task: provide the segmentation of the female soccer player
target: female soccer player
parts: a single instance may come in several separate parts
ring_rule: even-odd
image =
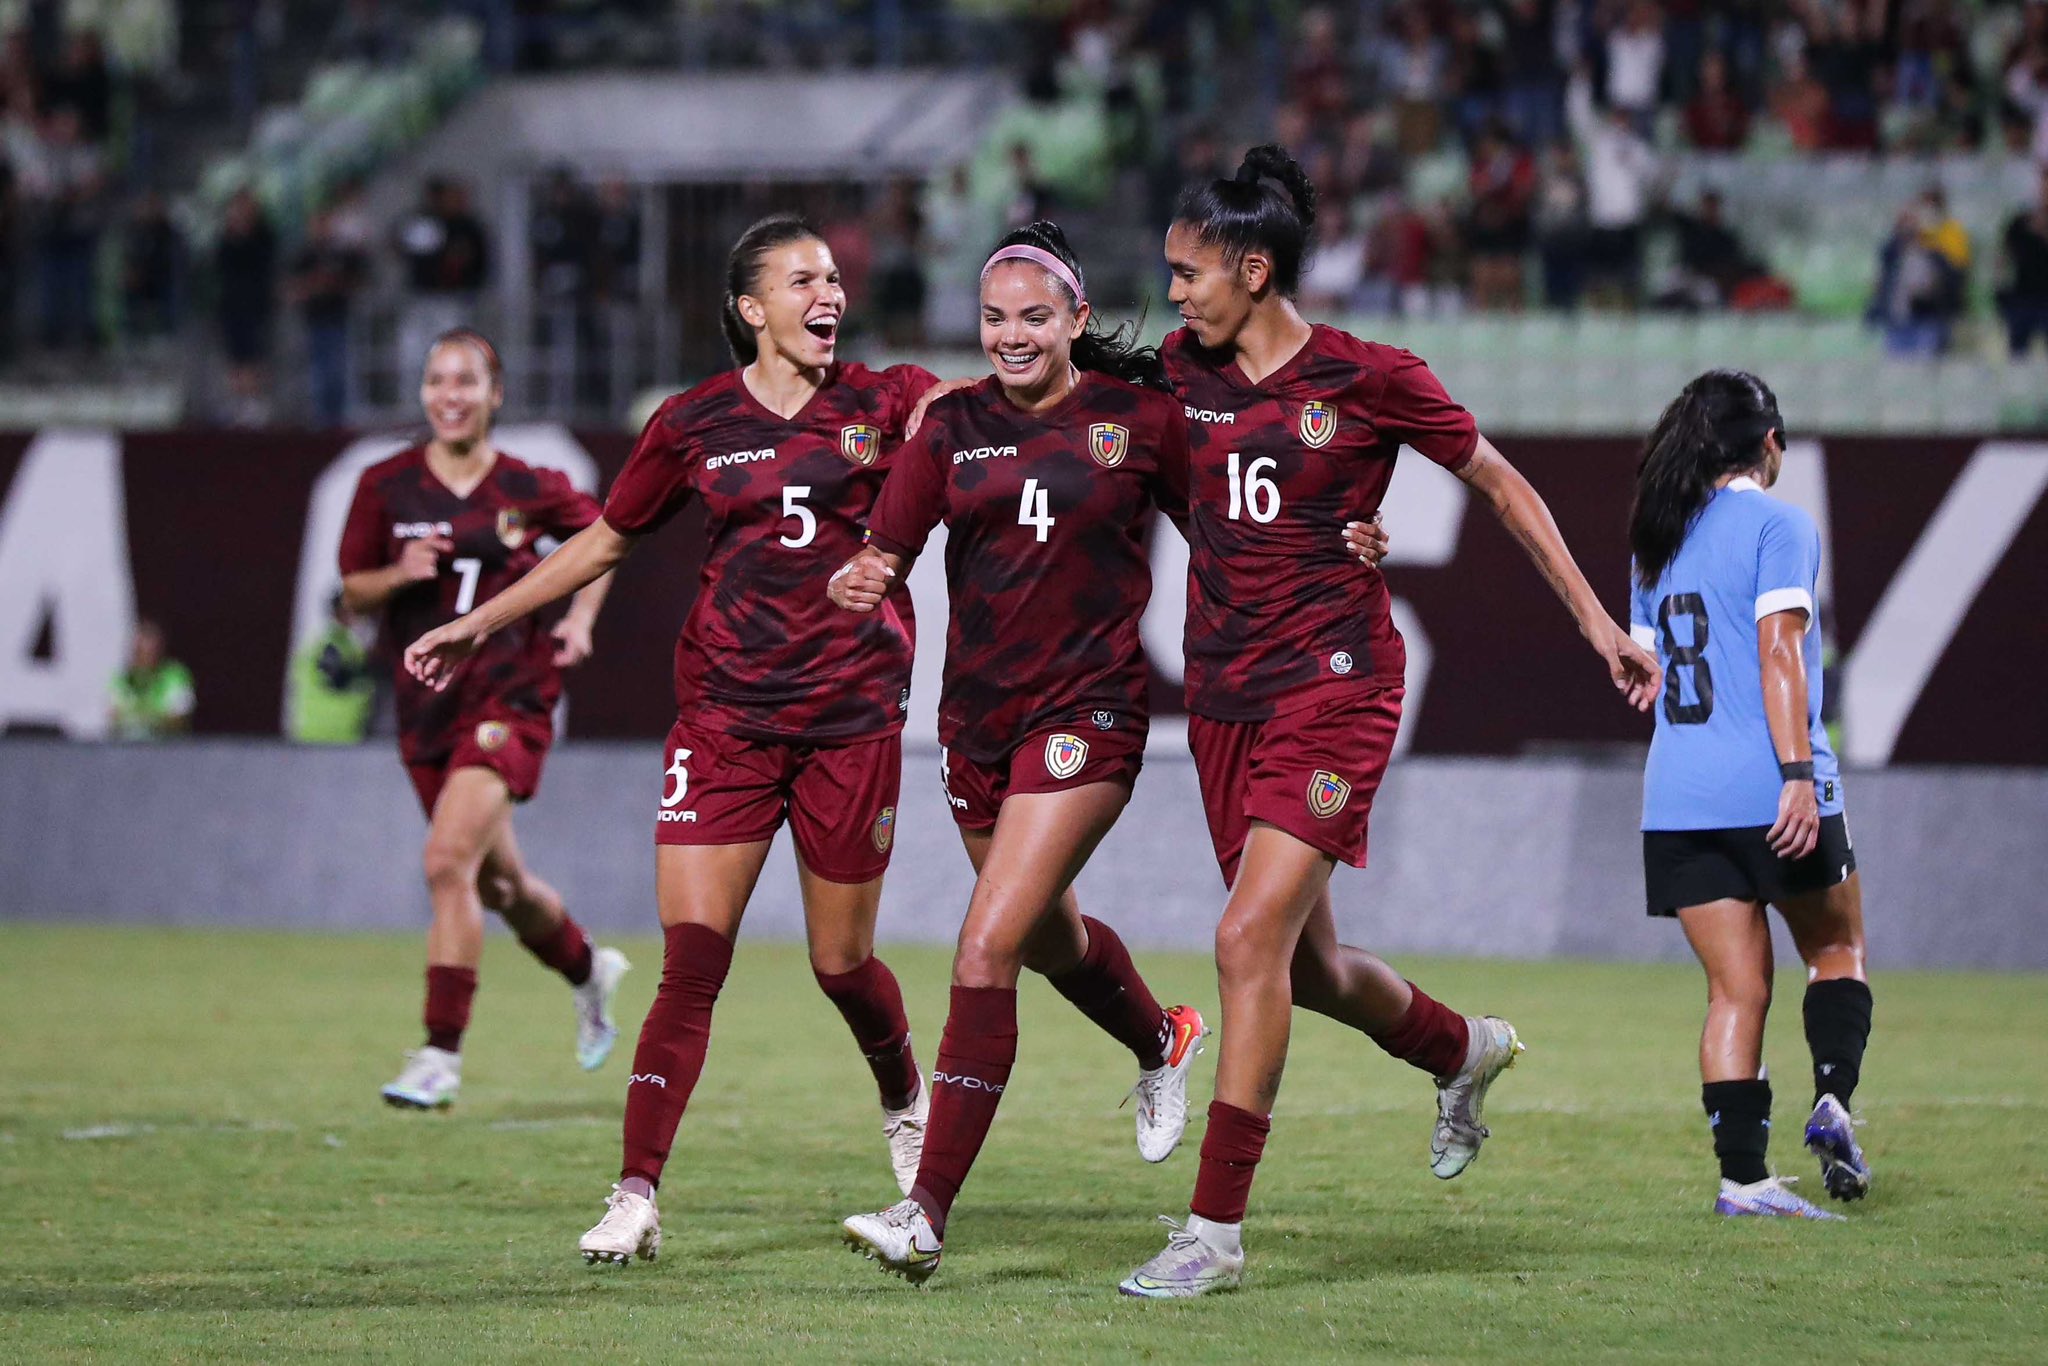
[[[608,1006],[628,962],[615,948],[593,948],[555,890],[527,869],[513,834],[511,807],[533,797],[553,734],[551,711],[560,693],[560,672],[591,654],[591,631],[609,586],[606,578],[591,581],[552,632],[532,623],[494,638],[456,687],[436,692],[395,671],[401,756],[430,823],[423,864],[434,912],[427,943],[426,1041],[382,1094],[392,1106],[425,1109],[451,1105],[460,1087],[462,1039],[479,979],[485,906],[503,917],[530,951],[575,988],[578,1062],[587,1070],[603,1065],[617,1037]],[[364,471],[348,516],[339,553],[344,598],[353,612],[381,612],[394,649],[463,613],[540,562],[536,541],[578,533],[597,517],[597,505],[556,471],[536,468],[494,448],[490,431],[504,394],[498,354],[482,334],[461,328],[441,336],[429,349],[420,391],[431,439]]]
[[[1232,178],[1195,184],[1182,196],[1164,248],[1183,325],[1162,348],[1169,376],[1191,419],[1192,550],[1186,653],[1190,736],[1216,853],[1231,891],[1216,937],[1224,1035],[1189,1223],[1175,1227],[1164,1250],[1121,1283],[1124,1294],[1181,1298],[1237,1285],[1244,1262],[1239,1231],[1286,1059],[1292,1008],[1296,1003],[1359,1029],[1390,1052],[1439,1078],[1432,1170],[1445,1179],[1463,1171],[1488,1133],[1479,1123],[1485,1092],[1521,1048],[1505,1020],[1459,1016],[1412,987],[1375,956],[1337,941],[1327,886],[1336,861],[1365,864],[1368,811],[1387,764],[1400,715],[1405,657],[1381,576],[1358,574],[1321,539],[1321,527],[1377,509],[1402,444],[1453,472],[1483,495],[1570,609],[1584,637],[1634,704],[1646,708],[1658,685],[1656,663],[1603,612],[1534,490],[1483,437],[1416,356],[1303,321],[1292,302],[1314,216],[1314,187],[1280,147],[1254,148]]]
[[[1762,1038],[1771,996],[1773,954],[1765,906],[1776,905],[1808,970],[1803,1022],[1812,1057],[1815,1103],[1804,1132],[1830,1194],[1843,1201],[1862,1197],[1871,1178],[1848,1112],[1871,1023],[1858,873],[1846,826],[1838,766],[1822,722],[1821,640],[1814,609],[1820,547],[1816,526],[1804,512],[1767,495],[1783,460],[1784,428],[1773,392],[1752,374],[1713,370],[1690,383],[1653,428],[1639,466],[1629,532],[1634,561],[1631,633],[1658,652],[1669,674],[1646,767],[1642,821],[1648,912],[1677,918],[1707,975],[1708,1007],[1699,1050],[1702,1094],[1721,1171],[1718,1214],[1835,1218],[1770,1177],[1765,1164],[1772,1091],[1761,1067]]]
[[[948,1214],[990,1127],[1017,1053],[1017,979],[1028,966],[1134,1054],[1139,1066],[1137,1138],[1141,1156],[1157,1163],[1171,1153],[1186,1126],[1186,1079],[1206,1028],[1192,1007],[1161,1008],[1111,927],[1081,914],[1070,884],[1130,798],[1148,731],[1147,668],[1138,629],[1151,586],[1145,535],[1156,507],[1185,522],[1186,424],[1164,386],[1156,353],[1093,327],[1079,268],[1057,225],[1039,222],[1007,235],[982,269],[981,339],[995,373],[934,403],[897,459],[869,520],[869,545],[832,577],[831,600],[863,615],[888,608],[889,594],[941,519],[949,526],[946,563],[951,610],[939,720],[946,794],[978,877],[959,939],[924,1156],[909,1197],[891,1208],[844,1221],[846,1242],[915,1283],[937,1271]]]
[[[738,366],[666,401],[651,418],[599,517],[526,578],[408,650],[407,667],[435,686],[494,633],[598,578],[694,498],[705,504],[709,549],[675,657],[677,707],[656,820],[658,912],[665,939],[663,978],[639,1039],[624,1112],[624,1167],[602,1218],[578,1243],[586,1262],[654,1258],[661,1242],[655,1191],[707,1051],[710,1022],[744,912],[777,830],[787,820],[795,842],[813,972],[866,1056],[879,1091],[892,1167],[905,1191],[918,1165],[928,1100],[913,1054],[897,979],[872,952],[881,883],[892,848],[914,631],[908,602],[854,621],[833,610],[820,591],[829,572],[854,552],[906,414],[935,378],[912,365],[878,372],[834,360],[847,303],[831,253],[813,229],[789,214],[755,222],[731,250],[722,323]]]

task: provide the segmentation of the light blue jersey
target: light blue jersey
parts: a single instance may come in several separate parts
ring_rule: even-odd
[[[1821,543],[1808,514],[1769,495],[1752,479],[1738,477],[1716,493],[1691,526],[1678,552],[1652,587],[1633,587],[1630,634],[1659,657],[1666,674],[1644,780],[1643,830],[1690,830],[1769,826],[1776,820],[1782,783],[1764,706],[1756,623],[1776,612],[1802,608],[1808,616],[1804,644],[1809,728],[1819,812],[1823,817],[1843,810],[1839,766],[1822,724],[1822,646],[1814,604]]]

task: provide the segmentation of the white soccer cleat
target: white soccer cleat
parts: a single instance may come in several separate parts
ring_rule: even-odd
[[[1136,1142],[1141,1157],[1150,1164],[1164,1161],[1180,1144],[1188,1121],[1187,1087],[1194,1060],[1203,1050],[1208,1031],[1199,1012],[1190,1006],[1178,1005],[1166,1012],[1168,1043],[1162,1067],[1141,1071],[1132,1095],[1136,1097]]]
[[[1166,1247],[1118,1285],[1121,1295],[1156,1299],[1185,1298],[1234,1289],[1241,1284],[1245,1259],[1242,1251],[1232,1252],[1212,1245],[1186,1227],[1163,1215],[1159,1220],[1171,1230]]]
[[[399,1075],[382,1089],[383,1099],[395,1108],[428,1109],[447,1108],[457,1097],[461,1079],[461,1055],[429,1045],[407,1055],[407,1062]]]
[[[1843,1216],[1814,1205],[1789,1189],[1797,1180],[1791,1177],[1771,1177],[1747,1185],[1721,1179],[1714,1212],[1725,1217],[1749,1216],[1786,1217],[1820,1221],[1841,1220]]]
[[[1497,1017],[1467,1017],[1469,1040],[1465,1063],[1454,1076],[1438,1079],[1438,1118],[1433,1135],[1431,1171],[1440,1179],[1454,1179],[1470,1165],[1490,1131],[1481,1121],[1483,1103],[1490,1086],[1526,1050],[1512,1025]]]
[[[577,1024],[577,1060],[585,1071],[597,1070],[608,1058],[620,1033],[610,1016],[610,1005],[620,980],[631,966],[621,951],[607,946],[593,952],[590,975],[584,984],[574,989]]]
[[[921,1160],[928,1124],[930,1093],[921,1075],[916,1095],[909,1106],[901,1110],[883,1109],[883,1132],[888,1143],[893,1174],[902,1194],[908,1197],[913,1187]]]
[[[606,1200],[607,1212],[579,1241],[579,1250],[586,1264],[629,1265],[634,1258],[651,1261],[657,1257],[662,1237],[658,1212],[655,1202],[614,1185],[612,1193]]]
[[[938,1268],[942,1250],[941,1240],[919,1202],[907,1198],[886,1210],[847,1218],[842,1225],[842,1240],[853,1250],[878,1263],[883,1270],[902,1277],[913,1284],[923,1284]]]

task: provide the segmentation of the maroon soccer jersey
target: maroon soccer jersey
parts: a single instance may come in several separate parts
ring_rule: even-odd
[[[408,540],[443,537],[455,546],[440,556],[437,577],[400,589],[385,606],[384,628],[394,656],[396,708],[402,756],[409,765],[445,760],[466,726],[475,726],[493,708],[546,719],[560,693],[560,677],[552,662],[554,645],[543,623],[532,618],[495,633],[459,671],[444,693],[413,680],[402,666],[402,649],[427,631],[452,620],[505,589],[540,562],[535,543],[544,537],[567,538],[596,520],[599,510],[594,498],[573,488],[564,475],[500,453],[485,479],[465,497],[457,495],[428,469],[424,448],[414,447],[368,468],[361,476],[343,533],[338,562],[342,575],[380,569],[396,561]]]
[[[1398,448],[1406,444],[1447,469],[1462,466],[1477,447],[1473,416],[1451,400],[1425,364],[1413,354],[1317,324],[1302,350],[1256,386],[1248,381],[1231,354],[1203,351],[1184,328],[1169,335],[1162,352],[1188,419],[1192,469],[1191,558],[1185,650],[1188,707],[1197,714],[1227,721],[1255,721],[1316,702],[1338,691],[1401,683],[1406,653],[1391,620],[1385,579],[1375,570],[1363,570],[1341,544],[1342,523],[1370,518],[1388,489]]]
[[[998,762],[1032,731],[1051,725],[1105,729],[1146,726],[1146,668],[1138,626],[1152,588],[1145,537],[1155,507],[1182,519],[1187,487],[1187,426],[1170,396],[1086,372],[1073,392],[1052,411],[1026,415],[1008,402],[994,377],[935,402],[915,437],[900,453],[868,523],[876,546],[897,554],[916,554],[940,520],[949,527],[946,556],[951,616],[938,721],[942,743],[977,762]]]
[[[848,362],[834,367],[827,382],[794,418],[783,419],[756,401],[736,368],[666,401],[649,421],[604,505],[604,519],[622,534],[641,534],[657,528],[694,497],[705,505],[709,540],[697,594],[678,641],[674,666],[678,707],[692,722],[752,740],[848,741],[900,729],[908,697],[915,624],[907,597],[858,618],[832,606],[826,592],[829,576],[860,549],[863,527],[913,406],[937,379],[914,365],[877,371]]]

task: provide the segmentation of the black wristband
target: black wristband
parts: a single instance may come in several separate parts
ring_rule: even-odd
[[[1814,764],[1810,759],[1805,761],[1782,762],[1778,765],[1781,777],[1785,782],[1814,779]]]

